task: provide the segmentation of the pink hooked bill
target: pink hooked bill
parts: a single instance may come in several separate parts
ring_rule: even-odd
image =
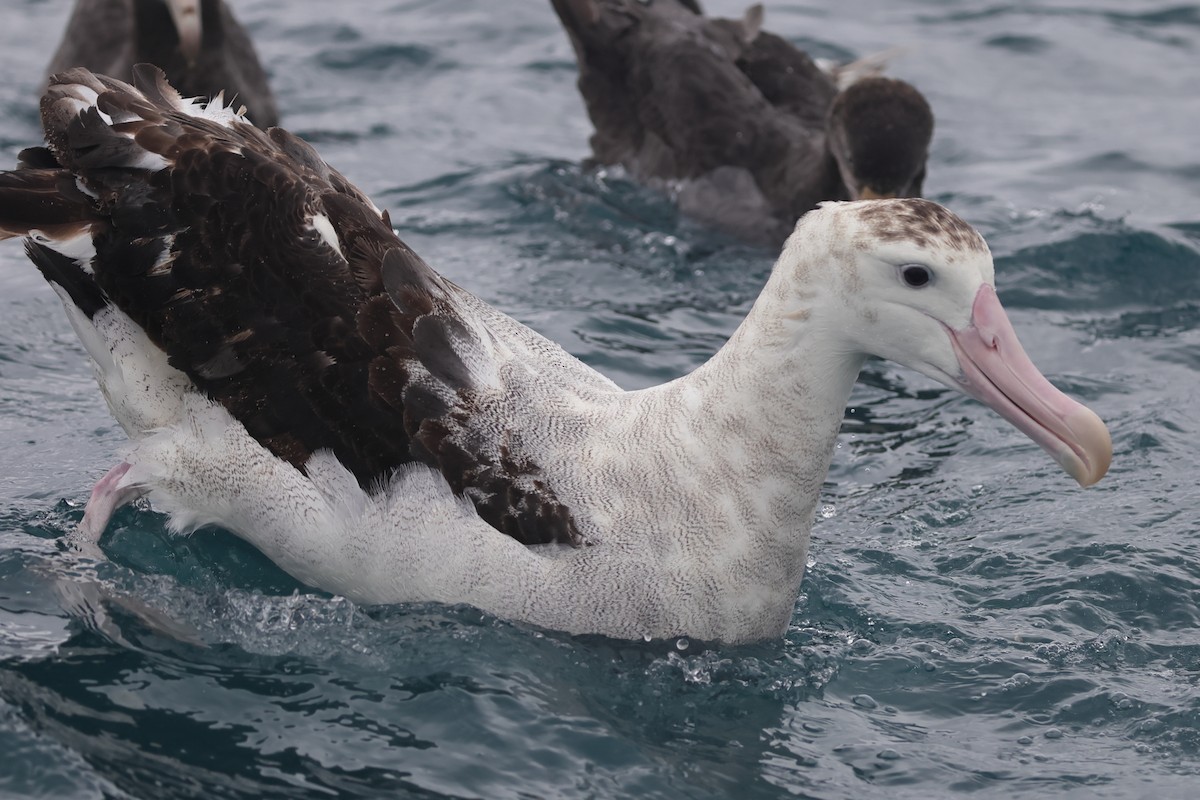
[[[1082,486],[1094,484],[1107,472],[1112,456],[1111,437],[1105,425],[1095,413],[1055,388],[1033,364],[1021,345],[993,287],[985,284],[981,286],[974,300],[970,324],[962,330],[948,329],[962,372],[959,382],[964,392],[991,407],[1045,450]]]

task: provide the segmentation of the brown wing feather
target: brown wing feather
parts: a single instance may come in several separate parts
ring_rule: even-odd
[[[803,160],[806,171],[818,169],[817,155],[823,156],[823,119],[832,97],[832,83],[822,77],[808,58],[780,38],[761,32],[747,22],[703,17],[697,8],[676,0],[644,4],[623,0],[552,0],[575,48],[580,70],[579,87],[596,130],[591,145],[600,163],[624,163],[639,178],[690,178],[727,166],[750,169],[761,189],[780,207],[789,202],[779,184],[795,181],[796,175],[783,175],[788,163]],[[798,74],[776,75],[775,70],[801,70]],[[803,119],[795,114],[798,106],[807,111]]]
[[[369,491],[401,465],[418,460],[440,470],[455,491],[471,499],[487,522],[526,543],[582,541],[572,519],[537,466],[508,449],[500,423],[480,420],[473,402],[478,392],[464,358],[487,358],[493,345],[489,334],[462,316],[456,299],[462,291],[440,277],[401,241],[364,196],[300,140],[278,129],[266,134],[240,122],[229,126],[181,112],[178,97],[156,69],[135,71],[138,89],[76,69],[57,78],[43,104],[44,123],[58,169],[31,169],[0,175],[0,195],[59,197],[45,187],[73,172],[97,199],[75,190],[70,202],[77,218],[80,201],[89,210],[96,253],[91,268],[91,301],[114,303],[134,320],[200,390],[224,406],[263,445],[301,470],[314,451],[330,449]],[[80,111],[72,83],[91,87],[111,127],[96,109]],[[313,227],[314,214],[327,216],[339,239],[335,248]],[[42,262],[62,271],[64,257],[43,247]],[[161,157],[167,166],[152,172],[143,168],[150,153]],[[60,218],[56,198],[47,207],[46,220]],[[9,225],[25,233],[33,226],[25,219]]]

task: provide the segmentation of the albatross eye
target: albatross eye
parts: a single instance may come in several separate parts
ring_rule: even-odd
[[[930,271],[927,267],[920,265],[905,265],[901,267],[901,277],[908,286],[916,288],[922,287],[930,282],[932,276]]]

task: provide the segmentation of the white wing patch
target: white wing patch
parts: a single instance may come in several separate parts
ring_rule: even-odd
[[[163,157],[157,154],[142,150],[139,156],[134,160],[127,164],[128,168],[146,170],[151,172],[160,170],[170,165],[170,162]]]
[[[90,108],[95,108],[105,124],[111,126],[113,122],[111,116],[97,108],[99,94],[92,88],[82,84],[71,84],[72,96],[65,96],[59,100],[59,104],[66,104],[77,116]]]
[[[181,98],[177,106],[178,110],[191,116],[216,122],[230,128],[234,122],[251,124],[244,116],[245,106],[240,107],[236,112],[233,108],[232,103],[227,107],[224,102],[224,92],[222,91],[206,102],[201,97]]]
[[[342,250],[337,233],[330,220],[325,214],[317,213],[310,218],[309,225],[316,231],[327,244],[345,260],[345,256]]]
[[[99,199],[99,194],[86,186],[82,179],[76,177],[76,188],[82,193],[93,199]]]
[[[38,229],[31,230],[28,235],[33,241],[71,259],[89,275],[94,275],[91,264],[95,256],[95,250],[90,226],[82,232],[69,238],[55,238]]]

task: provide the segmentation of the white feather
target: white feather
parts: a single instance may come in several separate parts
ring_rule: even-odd
[[[80,234],[67,238],[54,238],[42,231],[35,229],[30,231],[28,235],[32,240],[53,250],[73,260],[90,275],[92,271],[91,262],[95,255],[95,249],[90,228],[86,228]]]
[[[226,106],[223,101],[223,92],[206,102],[203,98],[198,97],[190,98],[182,98],[177,107],[179,111],[194,117],[215,122],[228,127],[236,123],[250,124],[241,112],[245,110],[243,106],[236,112],[231,105]]]
[[[327,244],[345,260],[345,257],[342,251],[337,233],[327,215],[316,213],[311,218],[309,222],[310,226],[316,231]]]

